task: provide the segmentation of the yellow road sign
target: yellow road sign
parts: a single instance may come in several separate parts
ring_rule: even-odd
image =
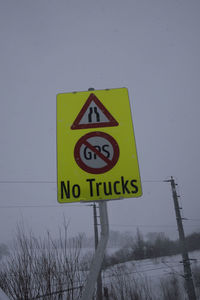
[[[137,155],[128,92],[127,88],[121,88],[117,89],[102,90],[57,94],[57,171],[58,201],[61,203],[87,201],[91,201],[140,197],[142,192]]]

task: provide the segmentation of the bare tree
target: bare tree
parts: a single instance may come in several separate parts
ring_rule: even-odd
[[[16,239],[14,245],[14,247],[6,261],[2,262],[0,274],[0,286],[11,299],[20,299],[27,300],[40,299],[38,298],[51,300],[58,299],[63,299],[63,294],[67,300],[68,299],[72,300],[79,299],[81,294],[81,287],[85,279],[86,275],[81,269],[81,260],[80,256],[81,252],[81,235],[69,241],[67,233],[67,225],[65,220],[63,226],[59,231],[59,238],[55,241],[48,232],[45,238],[36,238],[31,232],[27,233],[22,225],[18,227]]]

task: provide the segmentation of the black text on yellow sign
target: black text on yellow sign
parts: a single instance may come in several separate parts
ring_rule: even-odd
[[[140,197],[142,193],[136,147],[129,101],[128,92],[126,88],[119,89],[90,91],[85,92],[61,94],[57,95],[57,171],[58,201],[61,203],[85,201],[90,201],[125,198]]]
[[[136,179],[125,179],[122,175],[119,179],[112,182],[111,181],[107,182],[99,182],[94,179],[96,178],[90,178],[86,179],[85,185],[82,187],[77,183],[74,184],[70,182],[70,180],[60,182],[61,198],[63,200],[69,200],[72,198],[81,198],[82,196],[82,191],[86,192],[89,196],[94,198],[94,200],[98,197],[102,197],[102,199],[104,199],[108,197],[108,196],[113,198],[124,198],[124,195],[130,194],[132,196],[138,193],[139,187]]]

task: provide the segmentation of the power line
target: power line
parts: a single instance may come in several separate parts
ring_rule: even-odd
[[[82,205],[78,203],[76,204],[72,204],[65,203],[65,204],[53,205],[12,205],[0,206],[0,209],[8,209],[33,208],[61,208],[65,207],[66,209],[66,205],[67,204],[67,208],[70,207],[84,207],[93,206],[90,204]],[[147,228],[145,227],[152,228],[176,228],[176,225],[160,224],[151,225],[149,224],[143,225],[145,224],[112,224],[111,222],[110,226],[117,227],[124,227]],[[200,219],[186,219],[189,220],[196,221],[200,221]],[[187,224],[187,226],[192,227],[197,227],[194,225]]]
[[[142,183],[159,183],[157,182],[162,183],[166,183],[162,180],[142,180]]]
[[[172,269],[168,266],[163,266],[161,267],[148,269],[140,271],[136,270],[137,271],[126,272],[120,273],[122,274],[116,274],[118,275],[114,274],[109,275],[105,276],[104,274],[104,278],[108,278],[117,276],[121,276],[133,274],[137,274],[146,273],[146,272],[159,270],[166,269],[164,270],[168,269]]]
[[[0,184],[56,184],[57,182],[58,181],[46,180],[0,180]],[[142,183],[164,183],[164,181],[162,180],[142,180]]]
[[[33,300],[42,298],[58,294],[61,294],[65,292],[69,292],[77,289],[81,289],[84,287],[82,286],[77,286],[79,287],[67,288],[69,289],[64,289],[57,291],[56,291],[42,295],[39,295],[31,299],[33,299]]]
[[[120,274],[115,274],[105,275],[106,270],[105,272],[104,270],[104,275],[103,277],[104,279],[112,277],[128,275],[133,274],[140,274],[145,273],[151,271],[162,270],[162,269],[166,270],[167,269],[171,269],[177,266],[180,266],[180,262],[172,261],[167,262],[174,265],[170,266],[172,265],[168,265],[165,263],[161,263],[165,266],[162,266],[157,268],[153,268],[142,270],[137,270],[128,272],[124,272]],[[148,264],[140,265],[142,266],[137,266],[137,262],[136,264],[136,268],[138,267],[147,266],[148,268]],[[160,274],[161,276],[167,274],[171,274],[171,272],[163,274]],[[151,274],[151,278],[153,276],[155,276]],[[174,273],[178,273],[176,272],[173,270]],[[200,261],[200,260],[196,260],[196,261]],[[138,265],[140,264],[138,261]],[[152,265],[151,263],[150,267]],[[179,272],[178,275],[180,275]],[[158,275],[157,273],[156,276]],[[116,271],[118,271],[117,269]]]
[[[178,227],[174,224],[175,225],[160,224],[154,225],[150,224],[152,225],[146,224],[147,225],[141,224],[133,225],[117,224],[110,224],[110,226],[117,227],[131,227],[140,228],[144,227],[145,229],[145,227],[152,228],[175,228]],[[186,227],[196,227],[196,225],[190,224],[186,224]]]
[[[176,227],[176,225],[157,225],[159,224],[155,225],[148,225],[148,224],[146,225],[142,224],[132,225],[118,224],[110,224],[110,226],[123,227],[139,227],[137,228],[142,227]]]
[[[6,208],[61,208],[66,207],[65,204],[61,204],[59,205],[20,205],[10,206],[12,205],[8,206],[0,206],[0,208],[4,209],[2,208],[4,208],[8,209]],[[89,205],[79,205],[81,204],[73,205],[69,205],[68,203],[67,207],[85,207]]]
[[[58,182],[54,181],[48,181],[44,180],[42,181],[26,180],[2,180],[1,182],[0,180],[0,184],[55,184]]]
[[[66,209],[66,205],[67,204],[67,207],[82,207],[93,206],[90,204],[82,205],[78,203],[76,204],[70,204],[66,203],[65,204],[53,205],[12,205],[0,206],[0,209],[11,209],[30,208],[61,208],[65,207]],[[152,228],[175,228],[176,226],[177,225],[159,224],[154,225],[146,224],[147,225],[141,224],[110,224],[110,226],[119,227],[128,227],[143,228],[141,227],[147,228],[145,227]],[[191,220],[200,221],[200,219],[188,219],[186,220]],[[191,227],[195,227],[195,225],[191,225],[187,224],[187,226]]]

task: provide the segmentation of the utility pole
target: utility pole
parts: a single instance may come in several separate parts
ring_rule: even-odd
[[[94,229],[95,245],[95,250],[97,249],[98,245],[98,229],[97,216],[96,203],[94,203],[93,206],[94,225]],[[102,281],[101,272],[100,270],[99,275],[97,281],[97,300],[102,300],[103,295],[102,294]]]
[[[192,275],[190,263],[190,261],[186,245],[185,235],[183,226],[182,221],[182,219],[180,211],[180,207],[178,201],[178,196],[176,190],[176,184],[172,176],[170,180],[165,180],[165,182],[170,182],[171,184],[172,194],[174,202],[174,206],[175,210],[177,223],[179,235],[179,239],[182,253],[182,257],[184,270],[184,276],[186,284],[187,290],[187,292],[189,300],[194,300],[198,299],[196,297],[194,285]]]

